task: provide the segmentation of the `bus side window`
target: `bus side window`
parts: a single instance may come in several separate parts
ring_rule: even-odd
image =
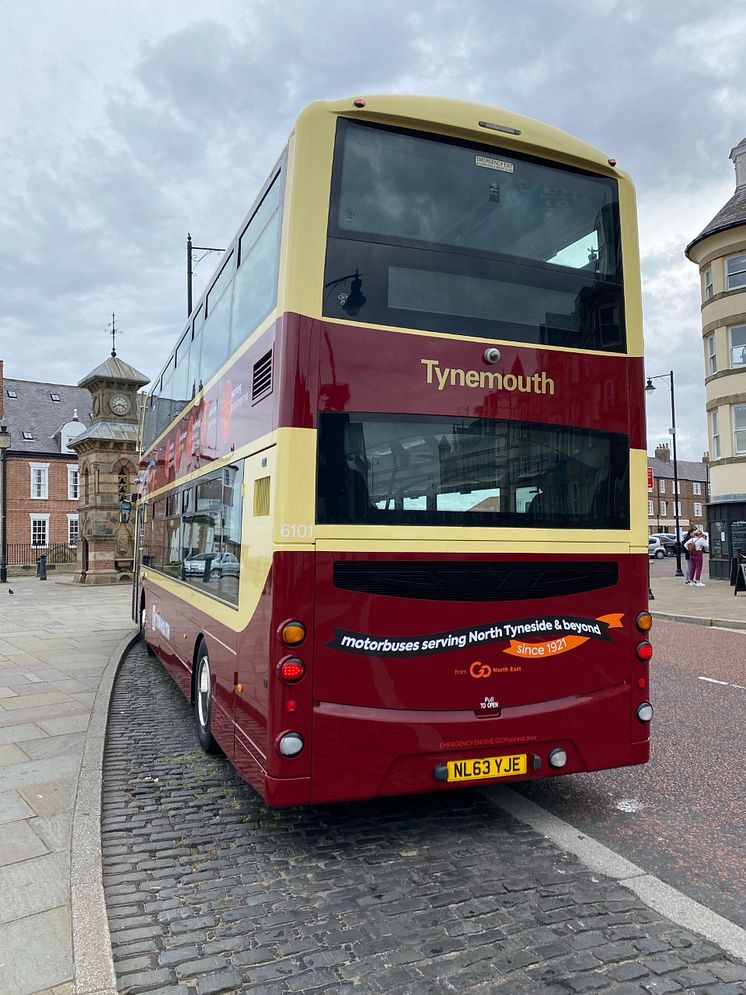
[[[230,333],[231,303],[233,287],[233,278],[234,254],[231,253],[207,296],[206,305],[206,314],[202,334],[201,377],[204,384],[213,376],[228,358],[230,351]]]
[[[243,342],[274,307],[276,303],[281,224],[280,198],[282,190],[281,183],[276,179],[241,236],[239,243],[239,263],[235,280],[231,340],[231,350],[235,349]]]

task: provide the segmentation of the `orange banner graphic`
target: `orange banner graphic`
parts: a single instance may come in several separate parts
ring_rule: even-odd
[[[554,639],[538,643],[515,640],[510,640],[510,645],[503,650],[505,654],[523,658],[542,658],[559,655],[580,646],[589,640],[592,636],[572,635],[558,636]],[[596,621],[604,623],[609,629],[622,628],[623,613],[615,613],[598,617]]]

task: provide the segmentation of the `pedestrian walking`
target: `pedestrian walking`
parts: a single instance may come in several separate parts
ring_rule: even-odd
[[[695,586],[704,587],[705,585],[700,579],[702,570],[704,551],[707,545],[701,529],[695,529],[686,544],[688,550],[690,555],[690,566],[691,576],[690,585]]]

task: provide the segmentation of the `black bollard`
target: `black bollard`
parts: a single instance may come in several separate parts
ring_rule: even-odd
[[[41,554],[38,559],[38,569],[39,579],[43,581],[47,580],[47,554]]]

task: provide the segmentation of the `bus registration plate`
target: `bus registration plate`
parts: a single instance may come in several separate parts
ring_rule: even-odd
[[[479,779],[500,777],[527,773],[527,754],[502,756],[447,762],[448,782],[475,780]]]

